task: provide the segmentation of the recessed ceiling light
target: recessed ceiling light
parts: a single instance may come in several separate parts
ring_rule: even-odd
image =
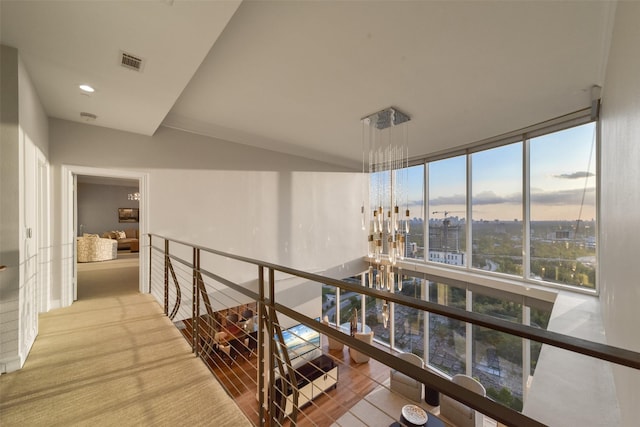
[[[95,92],[95,89],[91,86],[86,84],[82,84],[78,87],[83,91],[87,93],[91,93]]]

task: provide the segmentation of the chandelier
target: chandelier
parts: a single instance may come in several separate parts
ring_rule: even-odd
[[[363,230],[368,229],[368,256],[369,260],[368,277],[369,287],[391,290],[397,281],[398,290],[402,290],[402,280],[396,280],[395,267],[398,261],[405,259],[407,236],[410,230],[410,213],[408,207],[408,124],[410,117],[392,106],[362,119],[363,175],[367,172],[370,179],[369,192],[369,209],[365,209],[364,196],[361,210]],[[385,326],[388,319],[387,301],[382,308]],[[368,155],[368,169],[366,169],[365,159]]]

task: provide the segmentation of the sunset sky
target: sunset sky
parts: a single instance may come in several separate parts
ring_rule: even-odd
[[[532,139],[530,145],[531,173],[531,220],[590,220],[595,218],[595,191],[596,169],[595,146],[595,123],[591,123]],[[473,220],[496,220],[522,220],[522,143],[517,143],[472,154]],[[451,216],[466,217],[465,208],[466,186],[466,156],[460,156],[429,163],[429,197],[428,218],[443,218],[443,213],[432,215],[433,211],[449,211]],[[412,217],[419,217],[424,210],[422,206],[422,166],[411,167],[408,174],[410,185],[408,198]]]

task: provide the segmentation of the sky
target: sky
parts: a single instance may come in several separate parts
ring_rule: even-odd
[[[596,180],[595,135],[595,122],[531,139],[530,144],[530,156],[531,220],[590,220],[595,218],[595,184]],[[521,142],[471,154],[472,172],[473,220],[522,220],[522,161],[523,143]],[[466,217],[465,207],[466,191],[466,155],[429,163],[429,200],[428,213],[430,218],[442,218],[446,210],[450,216]],[[423,165],[408,168],[407,174],[410,185],[408,191],[403,190],[403,205],[408,203],[412,217],[420,217],[424,210],[422,206],[423,182]]]

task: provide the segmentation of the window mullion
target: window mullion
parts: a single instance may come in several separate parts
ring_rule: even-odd
[[[424,185],[423,192],[423,236],[423,244],[424,250],[423,257],[423,261],[429,261],[429,232],[430,234],[429,225],[429,214],[430,210],[429,197],[429,163],[425,161],[424,166],[424,170],[423,181]]]
[[[531,371],[531,343],[529,339],[523,338],[522,339],[523,344],[522,349],[522,379],[523,401],[527,402],[526,401],[528,392],[528,383]],[[530,326],[530,313],[531,311],[529,306],[525,305],[525,298],[522,298],[522,306],[523,310],[522,315],[522,321],[525,326]]]
[[[473,376],[473,324],[466,321],[465,328],[465,332],[466,336],[465,343],[465,374],[469,376]],[[473,293],[468,287],[466,290],[466,311],[473,312]]]
[[[466,165],[466,204],[466,227],[465,231],[466,235],[466,246],[465,251],[466,265],[466,269],[469,270],[472,268],[472,246],[473,248],[472,239],[472,168],[472,157],[470,153],[465,156],[467,160]]]
[[[523,258],[523,279],[528,280],[531,276],[531,257],[530,238],[531,234],[530,219],[530,138],[523,138],[523,174],[522,185],[523,197],[522,216],[524,224],[523,225],[522,254]]]

